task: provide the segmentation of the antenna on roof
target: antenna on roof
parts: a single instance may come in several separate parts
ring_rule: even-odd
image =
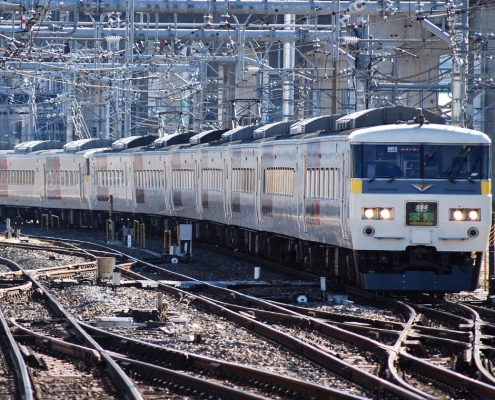
[[[423,124],[427,123],[426,124],[430,123],[425,119],[422,108],[417,108],[416,110],[416,114],[413,120],[414,121],[408,121],[408,124],[416,123],[419,124],[420,127],[424,125]]]

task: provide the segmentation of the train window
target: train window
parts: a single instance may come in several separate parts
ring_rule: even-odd
[[[232,180],[232,189],[233,191],[254,193],[255,181],[254,169],[248,168],[234,168],[232,172],[233,177]]]
[[[202,170],[202,188],[205,190],[223,190],[223,171],[224,170],[220,169],[207,168]]]
[[[193,176],[194,178],[194,170],[190,169],[173,169],[173,189],[195,189],[194,181]]]
[[[489,156],[489,148],[485,146],[461,145],[442,145],[440,146],[425,146],[425,161],[424,165],[425,173],[425,177],[429,177],[429,171],[435,169],[437,176],[441,178],[468,179],[472,180],[483,179],[489,179],[490,175],[488,162]]]
[[[338,187],[339,183],[338,179],[338,169],[334,168],[308,168],[306,174],[306,180],[305,184],[306,190],[306,198],[325,199],[333,199],[338,197]]]
[[[490,175],[489,166],[489,147],[480,145],[419,144],[415,145],[392,144],[382,145],[353,145],[354,170],[352,175],[356,178],[386,178],[395,177],[409,179],[455,179],[459,178],[472,179],[489,179]]]
[[[267,194],[278,195],[293,196],[294,192],[294,168],[266,168],[264,172],[264,192]]]

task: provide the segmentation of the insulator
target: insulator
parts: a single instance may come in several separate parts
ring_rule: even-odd
[[[352,44],[354,45],[358,43],[359,39],[358,37],[354,36],[343,36],[345,37],[341,37],[340,40],[342,44]]]
[[[366,6],[366,1],[355,1],[349,5],[349,12],[352,13],[356,14],[361,13],[365,10]]]
[[[226,11],[225,9],[225,13],[221,15],[221,21],[222,19],[221,23],[224,24],[228,24],[229,22],[230,16],[227,9]]]
[[[208,13],[203,17],[204,21],[204,27],[207,28],[211,27],[213,21],[213,17]]]

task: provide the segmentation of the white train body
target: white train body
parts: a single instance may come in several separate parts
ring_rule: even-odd
[[[293,263],[321,274],[356,280],[360,286],[371,290],[448,292],[474,289],[479,272],[482,252],[486,250],[491,218],[490,139],[481,132],[438,124],[391,124],[390,119],[411,119],[411,110],[403,107],[395,111],[389,108],[377,119],[378,110],[342,117],[326,117],[284,126],[295,134],[269,136],[264,130],[258,139],[229,140],[229,133],[222,133],[223,140],[204,144],[179,144],[161,148],[145,147],[123,150],[106,147],[75,151],[50,149],[27,152],[0,151],[0,205],[19,214],[28,214],[34,209],[55,214],[68,223],[93,225],[108,218],[110,197],[119,228],[129,225],[124,221],[143,220],[162,230],[165,221],[187,220],[196,223],[196,237],[207,236],[210,241],[218,240],[289,264]],[[456,169],[460,160],[469,165],[469,175],[462,177]],[[318,123],[326,123],[327,131],[307,132]],[[364,127],[367,119],[375,123],[373,127]]]

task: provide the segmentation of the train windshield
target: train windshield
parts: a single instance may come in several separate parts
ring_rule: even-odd
[[[353,146],[354,166],[354,178],[377,178],[434,179],[466,179],[473,180],[488,179],[490,174],[489,169],[489,147],[480,145],[444,145],[420,144],[416,145],[408,144],[362,144]]]

